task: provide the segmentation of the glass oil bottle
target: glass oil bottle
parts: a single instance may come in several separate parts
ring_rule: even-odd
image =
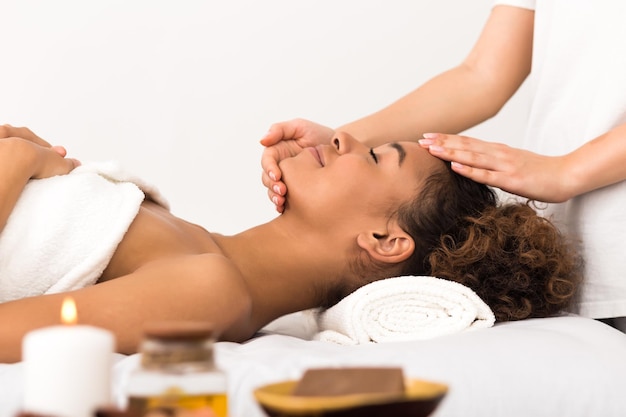
[[[141,366],[131,374],[127,390],[129,411],[144,414],[152,410],[157,410],[174,413],[178,410],[196,410],[208,408],[218,417],[228,417],[227,383],[225,373],[215,367],[213,330],[210,324],[201,322],[175,322],[152,323],[144,329],[144,338],[140,346]]]

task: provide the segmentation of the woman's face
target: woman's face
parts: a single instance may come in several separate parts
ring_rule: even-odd
[[[332,223],[370,216],[386,216],[400,204],[413,198],[421,187],[421,182],[435,170],[443,167],[442,162],[432,156],[415,142],[390,143],[373,149],[367,147],[346,133],[338,132],[330,145],[323,145],[306,149],[295,157],[283,160],[280,165],[287,188],[286,212],[295,211],[302,213],[317,224]]]

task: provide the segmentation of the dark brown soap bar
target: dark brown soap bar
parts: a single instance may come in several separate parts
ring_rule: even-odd
[[[348,368],[317,368],[307,370],[296,385],[292,395],[297,396],[335,396],[353,394],[383,393],[387,394],[404,393],[404,380],[402,368],[386,367],[350,367]]]

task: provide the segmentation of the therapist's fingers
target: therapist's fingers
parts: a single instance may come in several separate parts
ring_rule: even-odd
[[[261,158],[261,165],[264,173],[263,184],[270,189],[272,184],[274,182],[280,181],[282,174],[278,164],[280,160],[284,159],[287,156],[283,156],[280,151],[279,145],[274,145],[264,149]]]
[[[287,139],[292,139],[295,133],[296,128],[289,122],[281,122],[272,124],[260,141],[261,144],[266,147],[274,145],[282,140]]]
[[[425,134],[423,139],[418,141],[421,146],[429,150],[431,154],[445,160],[462,164],[470,167],[495,170],[501,170],[507,165],[511,163],[512,152],[512,148],[504,144],[493,142],[489,142],[465,136],[456,135],[434,134]]]
[[[262,168],[262,183],[268,190],[268,196],[274,205],[277,212],[282,213],[284,209],[286,186],[281,180],[282,174],[278,164],[279,160],[283,157],[277,148],[282,144],[278,144],[264,149],[261,160]]]
[[[451,162],[451,168],[457,173],[480,183],[496,187],[511,193],[534,200],[557,203],[565,201],[572,196],[566,168],[566,159],[562,157],[547,156],[502,144],[454,135],[430,135],[419,143],[426,148],[432,155]]]
[[[272,124],[264,136],[261,138],[260,143],[264,146],[268,147],[276,144],[282,140],[299,139],[306,135],[307,129],[313,123],[306,120],[297,118],[292,120],[280,122]]]
[[[284,210],[285,197],[284,196],[286,192],[286,186],[283,182],[279,181],[272,181],[268,175],[264,170],[262,176],[262,181],[268,190],[268,196],[270,200],[275,206],[277,212],[282,213]]]
[[[285,140],[264,149],[261,159],[261,163],[263,170],[262,177],[262,181],[268,190],[268,195],[270,199],[274,204],[279,213],[283,213],[285,199],[284,196],[287,192],[287,186],[282,180],[282,172],[279,167],[280,161],[290,158],[299,154],[303,148],[294,140]]]
[[[329,144],[334,134],[334,129],[305,119],[298,118],[292,120],[273,124],[265,135],[260,141],[261,145],[268,146],[275,145],[282,141],[293,140],[301,148],[323,144]]]
[[[524,160],[520,154],[524,151],[499,143],[483,141],[475,138],[457,135],[433,134],[425,134],[423,139],[418,141],[421,146],[427,149],[432,155],[444,160],[451,162],[451,166],[454,171],[474,180],[488,185],[501,186],[503,179],[501,174],[512,176],[518,175]]]
[[[270,190],[269,192],[268,190],[268,195],[270,199],[274,205],[276,210],[278,213],[282,213],[284,211],[286,198],[281,195],[275,193]]]
[[[9,124],[0,125],[0,139],[12,137],[19,137],[28,140],[37,144],[41,146],[47,147],[51,147],[50,143],[46,141],[38,136],[27,127],[15,127]]]
[[[270,199],[273,195],[284,196],[286,192],[286,185],[281,181],[273,181],[264,170],[262,173],[262,182],[270,192]]]

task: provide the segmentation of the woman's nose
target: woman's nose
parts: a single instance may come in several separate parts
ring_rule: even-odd
[[[343,154],[351,152],[358,150],[362,150],[359,148],[367,149],[364,145],[347,132],[341,131],[337,131],[335,135],[331,142],[332,146],[334,146],[336,150],[339,154]]]

